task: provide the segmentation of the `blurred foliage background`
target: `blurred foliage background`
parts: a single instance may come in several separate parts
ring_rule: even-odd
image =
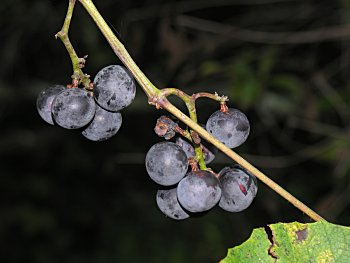
[[[48,125],[42,121],[36,111],[36,95],[51,84],[66,84],[70,83],[71,65],[62,43],[53,37],[61,27],[68,1],[50,0],[2,0],[0,6],[0,131],[0,237],[2,262],[68,262],[216,262],[225,256],[227,248],[237,245],[248,238],[253,228],[280,221],[287,222],[294,221],[311,222],[305,216],[261,183],[256,200],[247,211],[232,214],[216,208],[204,216],[177,223],[167,218],[156,208],[155,195],[158,186],[148,178],[144,165],[145,152],[160,139],[152,132],[157,117],[164,113],[149,106],[145,96],[139,88],[135,102],[123,112],[123,125],[117,136],[106,142],[94,143],[87,140],[77,131],[70,131]],[[348,225],[350,221],[350,149],[349,144],[350,104],[350,0],[325,1],[261,0],[233,0],[147,1],[95,0],[96,4],[141,68],[158,87],[178,87],[191,94],[197,91],[217,92],[230,97],[230,106],[239,108],[247,114],[251,123],[251,134],[246,143],[235,150],[331,222]],[[100,68],[110,64],[120,63],[81,5],[77,4],[70,34],[71,39],[79,55],[89,55],[86,72],[94,76]],[[203,123],[218,106],[213,102],[201,99],[198,104],[199,118]],[[219,152],[211,168],[218,171],[232,162]],[[182,108],[181,102],[173,101]]]

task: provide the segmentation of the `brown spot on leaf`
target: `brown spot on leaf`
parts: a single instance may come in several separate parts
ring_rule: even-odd
[[[303,228],[305,229],[299,230],[295,232],[297,237],[297,242],[300,243],[307,239],[308,233],[307,228]]]

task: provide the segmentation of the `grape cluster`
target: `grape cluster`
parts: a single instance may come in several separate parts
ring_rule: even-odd
[[[36,104],[38,112],[44,121],[52,125],[56,124],[67,129],[82,129],[82,135],[88,139],[94,141],[103,141],[108,139],[115,135],[121,127],[122,121],[122,116],[119,111],[131,104],[135,97],[136,93],[136,86],[133,78],[126,68],[118,65],[110,65],[100,70],[97,74],[94,80],[94,87],[92,91],[77,87],[67,88],[61,85],[54,85],[44,90],[38,95]]]
[[[145,162],[147,171],[152,180],[160,185],[168,187],[160,190],[156,193],[156,202],[160,210],[167,216],[176,220],[181,220],[186,219],[195,213],[201,213],[210,210],[218,204],[222,209],[231,212],[239,212],[247,208],[253,201],[257,193],[257,182],[255,176],[251,174],[239,165],[224,168],[217,174],[210,169],[202,170],[193,167],[188,171],[189,165],[196,157],[194,145],[189,141],[181,137],[177,137],[174,142],[167,141],[158,143],[152,146],[147,153]],[[236,109],[226,108],[212,114],[206,124],[206,129],[227,146],[232,148],[240,145],[247,139],[250,128],[248,119],[243,113]],[[158,119],[155,130],[158,135],[167,139],[174,137],[175,131],[181,130],[168,118],[163,116]],[[205,164],[209,164],[215,158],[215,154],[200,142]],[[184,134],[183,130],[180,134]]]

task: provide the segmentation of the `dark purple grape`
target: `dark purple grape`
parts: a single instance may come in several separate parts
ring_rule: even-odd
[[[36,104],[39,115],[41,116],[43,120],[52,125],[54,125],[54,122],[52,116],[52,110],[51,112],[52,107],[52,103],[56,95],[66,89],[63,85],[53,85],[42,91],[40,93],[37,98]]]
[[[181,148],[181,147],[171,142],[161,142],[152,146],[148,152],[145,159],[146,167],[147,171],[150,177],[157,183],[161,185],[167,186],[172,185],[177,183],[184,177],[186,173],[188,168],[188,164],[187,157],[185,153]]]
[[[107,111],[97,105],[96,106],[96,112],[94,117],[92,121],[82,133],[87,139],[94,141],[102,141],[106,140],[110,138],[116,134],[120,128],[122,123],[122,117],[121,113],[117,112],[113,112]]]
[[[195,157],[195,150],[193,146],[188,142],[182,138],[181,137],[177,137],[176,140],[176,144],[180,146],[184,151],[186,154],[187,158],[191,158]]]
[[[180,181],[177,188],[177,194],[178,200],[182,207],[187,210],[191,212],[203,212],[208,210],[215,206],[219,202],[221,195],[221,190],[220,186],[219,181],[211,172],[199,170],[200,171],[193,171],[188,173],[187,176]]]
[[[131,104],[135,97],[136,93],[136,86],[134,80],[132,76],[127,69],[121,66],[117,65],[110,65],[100,70],[95,77],[94,82],[94,96],[98,104],[103,108],[109,111],[118,111],[122,109]]]
[[[95,113],[96,105],[93,99],[90,94],[86,90],[78,88],[73,88],[69,89],[66,89],[57,95],[53,101],[52,106],[52,112],[54,119],[59,126],[69,129],[75,129],[83,127],[89,123],[93,118]]]
[[[250,174],[240,166],[236,165],[232,167],[227,167],[221,170],[219,176],[222,191],[222,195],[219,204],[220,207],[225,210],[231,212],[239,212],[247,208],[251,204],[257,193],[257,182],[255,176]]]
[[[184,210],[183,210],[178,201],[177,196],[177,192],[176,188],[172,188],[174,189],[166,190],[159,190],[157,191],[156,200],[158,206],[161,211],[167,216],[173,219],[178,220],[182,220],[190,217],[189,216]]]
[[[248,136],[250,131],[250,127],[249,122],[245,114],[238,110],[237,109],[229,108],[227,112],[215,111],[209,118],[206,125],[206,130],[228,147],[230,148],[234,148],[239,146],[245,142]]]
[[[180,146],[183,149],[187,156],[187,158],[194,158],[195,156],[195,150],[193,146],[188,142],[180,137],[179,136],[176,140],[176,144]],[[209,149],[204,146],[202,150],[204,155],[205,163],[208,164],[212,161],[214,160],[215,156]]]

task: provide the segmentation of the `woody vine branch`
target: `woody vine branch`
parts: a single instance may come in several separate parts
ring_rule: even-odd
[[[124,46],[115,35],[98,11],[92,0],[79,0],[96,24],[99,29],[106,39],[116,55],[118,56],[122,63],[126,66],[137,81],[149,99],[149,103],[165,110],[173,115],[197,133],[204,139],[208,141],[233,160],[244,168],[277,193],[315,221],[322,220],[322,217],[260,171],[255,167],[236,153],[227,147],[210,134],[197,123],[194,101],[199,97],[208,97],[220,101],[220,96],[212,95],[208,96],[207,93],[199,93],[192,96],[186,94],[176,89],[158,89],[145,75],[136,64],[127,51]],[[181,98],[189,109],[190,117],[183,113],[167,100],[167,95],[175,95]],[[63,38],[58,35],[66,47],[69,54],[72,60],[74,73],[78,72],[79,76],[83,76],[76,66],[79,61],[77,55],[69,47],[69,42],[67,42],[67,38]],[[69,6],[65,22],[62,30],[67,34],[74,7],[76,0],[69,0]]]

